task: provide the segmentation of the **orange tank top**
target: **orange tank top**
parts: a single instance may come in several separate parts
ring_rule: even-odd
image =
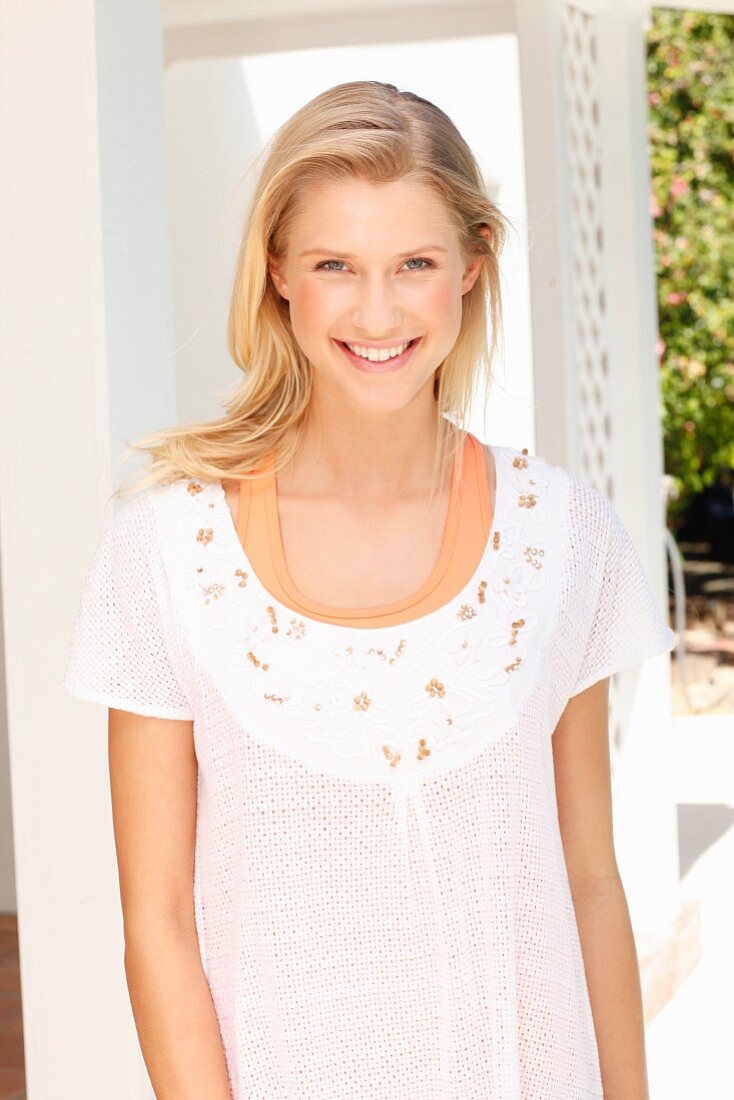
[[[265,588],[281,603],[311,618],[344,626],[371,627],[394,625],[420,617],[449,602],[465,587],[479,564],[491,529],[492,511],[488,476],[483,445],[475,436],[468,433],[464,449],[462,479],[458,498],[451,494],[442,543],[438,558],[430,575],[417,591],[399,601],[378,606],[355,608],[334,607],[310,600],[297,589],[288,572],[280,532],[272,451],[267,461],[267,475],[256,480],[242,479],[240,483],[237,532],[251,566]]]

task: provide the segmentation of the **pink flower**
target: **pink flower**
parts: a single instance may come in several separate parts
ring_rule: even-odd
[[[671,196],[676,199],[689,191],[689,185],[686,179],[677,175],[672,181],[670,191]]]
[[[685,300],[685,294],[682,292],[677,292],[673,291],[668,294],[667,299],[668,304],[679,304]]]
[[[662,337],[658,337],[655,347],[656,354],[659,360],[661,359],[665,350],[666,346],[666,342]]]
[[[654,105],[658,105],[660,103],[661,97],[658,92],[654,92],[649,95],[649,102]]]
[[[654,194],[650,194],[650,203],[649,207],[650,213],[653,218],[656,218],[660,216],[662,212],[660,207]]]

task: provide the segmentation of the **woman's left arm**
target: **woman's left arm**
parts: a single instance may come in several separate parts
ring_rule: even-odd
[[[649,1100],[645,1050],[644,1021],[638,960],[627,901],[617,865],[613,839],[611,780],[608,723],[609,677],[599,681],[570,699],[552,737],[559,823],[580,939],[598,1047],[605,1100]]]

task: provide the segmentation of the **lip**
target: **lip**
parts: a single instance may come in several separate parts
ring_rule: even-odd
[[[342,342],[338,340],[334,341],[348,360],[360,370],[366,373],[384,373],[393,372],[400,369],[408,363],[416,349],[421,343],[422,337],[416,337],[411,345],[400,355],[384,362],[372,362],[356,355]],[[394,344],[385,346],[396,346]]]

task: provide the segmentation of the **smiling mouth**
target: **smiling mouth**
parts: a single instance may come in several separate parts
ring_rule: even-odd
[[[348,343],[338,339],[334,341],[341,349],[343,354],[352,365],[362,372],[369,374],[379,374],[397,372],[407,365],[411,360],[414,352],[422,341],[422,337],[417,337],[406,341],[400,342],[388,347],[374,348],[356,343]]]
[[[354,342],[338,341],[341,345],[353,355],[372,363],[382,363],[397,359],[413,346],[419,338],[411,338],[410,340],[396,343],[389,347],[376,348]]]

